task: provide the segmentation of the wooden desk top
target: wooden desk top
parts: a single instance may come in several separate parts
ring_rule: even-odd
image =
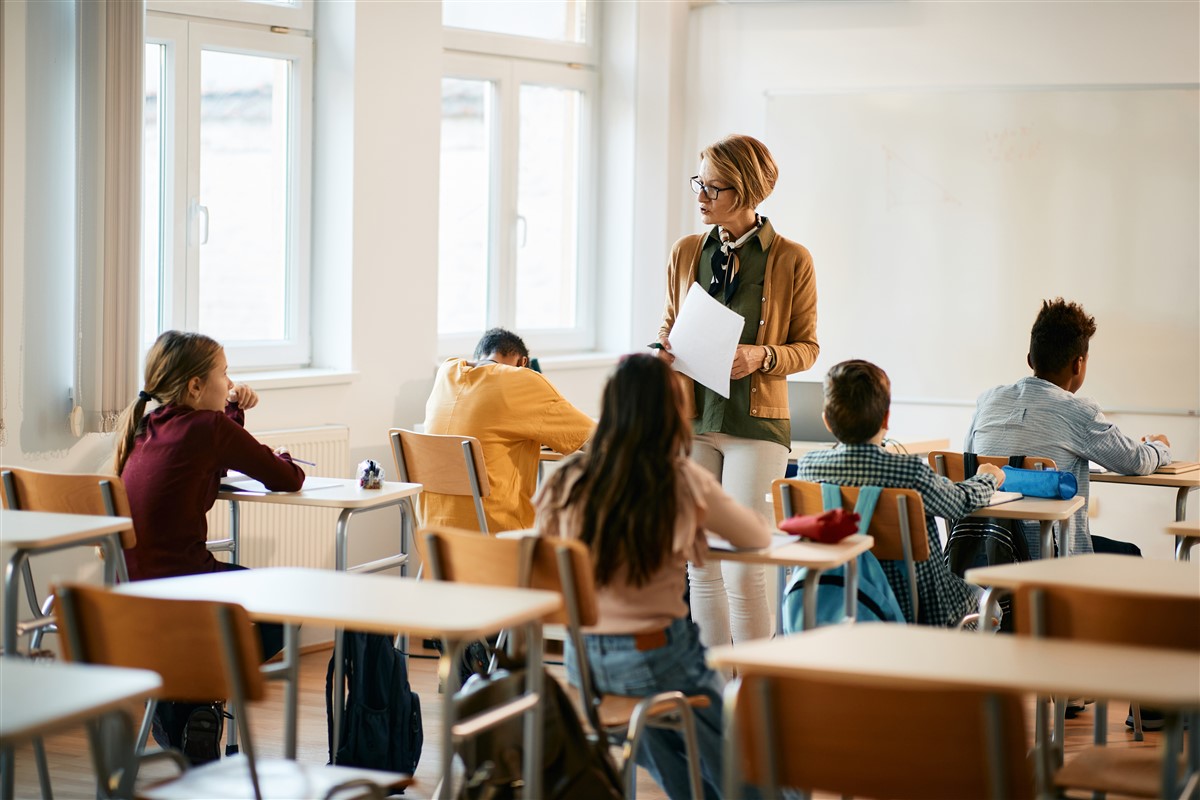
[[[923,456],[933,451],[950,449],[950,439],[942,438],[916,439],[901,438],[896,440],[886,442],[884,448],[891,452]],[[789,455],[789,459],[794,461],[806,453],[815,450],[833,448],[835,442],[792,441]]]
[[[395,503],[401,499],[419,494],[422,488],[420,483],[384,482],[381,490],[360,489],[357,480],[316,477],[307,477],[305,484],[320,488],[305,488],[298,492],[285,492],[261,493],[223,489],[218,492],[219,499],[243,502],[270,503],[348,509],[363,509]]]
[[[763,564],[784,567],[804,567],[828,570],[844,564],[873,547],[873,537],[857,533],[836,544],[826,544],[800,539],[792,535],[776,534],[771,545],[766,548],[729,550],[728,545],[713,547],[711,537],[708,556],[714,560],[723,560]]]
[[[1177,474],[1124,475],[1108,472],[1090,473],[1089,482],[1128,484],[1177,488],[1200,488],[1200,469]]]
[[[1168,524],[1165,529],[1166,534],[1194,538],[1200,537],[1200,521],[1194,520],[1189,521],[1173,522]]]
[[[1105,590],[1113,593],[1200,600],[1200,564],[1130,557],[1112,554],[1084,554],[1064,558],[1039,560],[970,569],[964,574],[967,582],[979,585],[1014,589],[1024,586],[1034,585]]]
[[[713,667],[736,668],[740,674],[765,674],[785,677],[811,675],[849,681],[861,680],[899,687],[987,690],[1128,699],[1163,708],[1200,709],[1200,659],[1190,652],[1095,644],[1004,635],[984,635],[930,627],[879,623],[831,626],[780,638],[757,640],[708,650],[708,661]]]
[[[64,729],[125,706],[137,706],[146,698],[156,694],[161,686],[161,677],[152,671],[82,664],[32,662],[22,658],[2,658],[0,663],[0,744],[7,746],[18,744],[31,738]]]
[[[502,588],[316,569],[283,567],[231,571],[122,584],[115,591],[167,599],[198,599],[238,603],[256,620],[285,623],[307,623],[387,634],[404,631],[411,634],[462,639],[479,638],[506,628],[543,618],[561,608],[562,600],[558,593],[537,590]]]
[[[54,547],[95,538],[107,534],[128,530],[133,525],[129,517],[116,517],[0,509],[0,544],[7,548],[37,548]]]
[[[986,506],[969,513],[969,517],[986,517],[1035,521],[1060,521],[1069,519],[1085,502],[1083,496],[1077,496],[1069,500],[1056,500],[1024,497],[1020,499],[992,506]]]

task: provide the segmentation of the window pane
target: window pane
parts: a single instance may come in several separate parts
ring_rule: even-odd
[[[200,245],[198,328],[223,342],[280,340],[286,337],[288,276],[287,272],[289,62],[285,59],[204,50],[201,54],[200,148],[200,204],[208,209],[207,222],[202,214],[196,222]]]
[[[579,91],[522,84],[520,92],[520,126],[517,249],[516,322],[518,329],[566,328],[575,326],[578,249],[579,115],[580,97]]]
[[[447,26],[496,33],[572,42],[585,42],[586,0],[442,0],[443,24]]]
[[[165,265],[163,228],[167,198],[165,189],[163,163],[165,136],[163,121],[166,46],[158,44],[146,44],[145,50],[144,94],[143,171],[143,254],[141,340],[143,349],[147,350],[160,331],[161,290],[163,270]]]
[[[440,173],[440,211],[438,297],[439,334],[481,331],[487,326],[491,154],[490,139],[492,85],[488,81],[445,78],[442,82],[442,127]]]

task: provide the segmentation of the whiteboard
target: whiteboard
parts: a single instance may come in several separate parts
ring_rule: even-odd
[[[768,95],[766,141],[781,167],[777,189],[764,208],[779,232],[806,245],[813,253],[818,286],[820,356],[811,376],[846,358],[869,358],[890,373],[896,398],[972,402],[983,389],[1027,375],[1028,332],[1043,299],[1061,296],[1080,302],[1097,321],[1083,394],[1093,396],[1106,408],[1174,412],[1200,408],[1200,94],[1194,86],[1165,88],[993,89]]]

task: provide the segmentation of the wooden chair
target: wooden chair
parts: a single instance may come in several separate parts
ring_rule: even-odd
[[[887,488],[882,491],[868,530],[859,532],[873,536],[875,541],[871,551],[879,560],[902,561],[905,566],[913,619],[918,619],[919,602],[915,566],[916,562],[927,561],[930,554],[923,501],[918,491],[907,489]],[[822,484],[792,479],[777,479],[772,484],[776,523],[795,515],[819,514],[823,512]],[[852,510],[858,498],[859,487],[845,486],[840,488],[843,508]]]
[[[907,799],[986,797],[1001,800],[1033,797],[1033,778],[1027,761],[1022,699],[1013,695],[890,686],[885,679],[844,681],[835,674],[818,676],[768,676],[745,671],[725,688],[724,797],[742,797],[745,781],[760,786],[765,797],[780,797],[780,786],[852,796]]]
[[[457,496],[469,496],[473,498],[479,529],[482,533],[489,533],[483,502],[491,493],[481,443],[475,437],[418,433],[400,428],[391,428],[389,432],[399,481],[421,483],[425,492]]]
[[[3,483],[3,508],[19,510],[130,517],[129,501],[122,480],[115,475],[54,473],[0,466],[0,477]],[[27,559],[21,566],[21,578],[24,584],[26,597],[33,619],[18,624],[19,635],[32,632],[31,649],[37,649],[46,633],[56,632],[52,610],[54,599],[52,593],[43,601],[39,601],[30,565]],[[106,583],[129,581],[123,551],[136,545],[136,535],[132,526],[119,534],[119,546],[112,547],[112,560],[105,563]]]
[[[162,676],[162,696],[173,700],[199,702],[227,696],[236,701],[242,744],[241,754],[182,771],[180,775],[138,791],[136,796],[150,798],[238,797],[331,797],[355,787],[376,798],[412,784],[412,777],[383,771],[302,763],[290,760],[258,758],[249,727],[246,701],[262,700],[265,680],[259,667],[260,647],[245,609],[236,604],[144,598],[76,584],[59,587],[58,620],[67,640],[63,656],[70,661],[149,669]],[[137,766],[118,774],[101,776],[105,784],[132,791]],[[96,736],[91,743],[94,751],[101,744]]]
[[[928,454],[928,461],[931,468],[939,475],[946,477],[955,482],[960,482],[966,479],[963,461],[963,453],[950,451],[933,451]],[[1023,469],[1052,470],[1057,469],[1056,464],[1052,459],[1041,457],[1025,456],[1022,466]],[[999,467],[1009,466],[1009,459],[1005,457],[979,455],[977,459],[979,464],[992,464]]]
[[[693,709],[710,705],[707,696],[689,697],[680,692],[664,692],[645,697],[599,695],[594,689],[583,643],[582,627],[597,624],[598,608],[590,554],[582,542],[546,537],[490,537],[482,541],[476,533],[446,528],[423,530],[432,579],[488,585],[533,588],[562,593],[565,608],[543,622],[564,625],[578,657],[580,680],[578,698],[593,731],[609,743],[623,748],[622,778],[629,799],[636,793],[636,754],[646,727],[678,730],[684,738],[688,754],[692,797],[703,797]]]
[[[1200,598],[1172,599],[1091,589],[1025,586],[1017,589],[1016,634],[1139,647],[1182,650],[1195,653],[1200,659]],[[1079,753],[1054,773],[1054,784],[1061,789],[1074,788],[1096,792],[1147,797],[1191,796],[1200,778],[1193,772],[1189,787],[1180,793],[1177,787],[1165,785],[1163,748],[1107,750],[1107,706],[1100,701],[1095,708],[1094,746]],[[1175,750],[1181,734],[1176,725],[1168,727],[1166,747]],[[1037,722],[1040,730],[1045,730],[1046,703],[1039,697]],[[1173,773],[1182,775],[1182,764],[1175,763]],[[1200,717],[1193,715],[1192,737]],[[1146,669],[1153,669],[1153,661],[1148,659]]]

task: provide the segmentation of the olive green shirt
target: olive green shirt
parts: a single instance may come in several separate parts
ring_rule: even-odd
[[[727,399],[697,382],[695,386],[695,401],[697,413],[693,428],[696,434],[718,432],[737,437],[771,441],[790,448],[790,418],[774,419],[751,416],[751,378],[747,376],[730,382],[730,395]],[[739,283],[728,304],[729,308],[745,318],[739,344],[754,344],[757,338],[762,306],[766,299],[763,292],[767,254],[775,235],[770,222],[763,217],[763,224],[758,233],[739,248]],[[713,277],[711,261],[713,253],[720,247],[719,229],[714,226],[705,242],[698,265],[697,281],[706,291]],[[723,294],[716,297],[722,301]]]

